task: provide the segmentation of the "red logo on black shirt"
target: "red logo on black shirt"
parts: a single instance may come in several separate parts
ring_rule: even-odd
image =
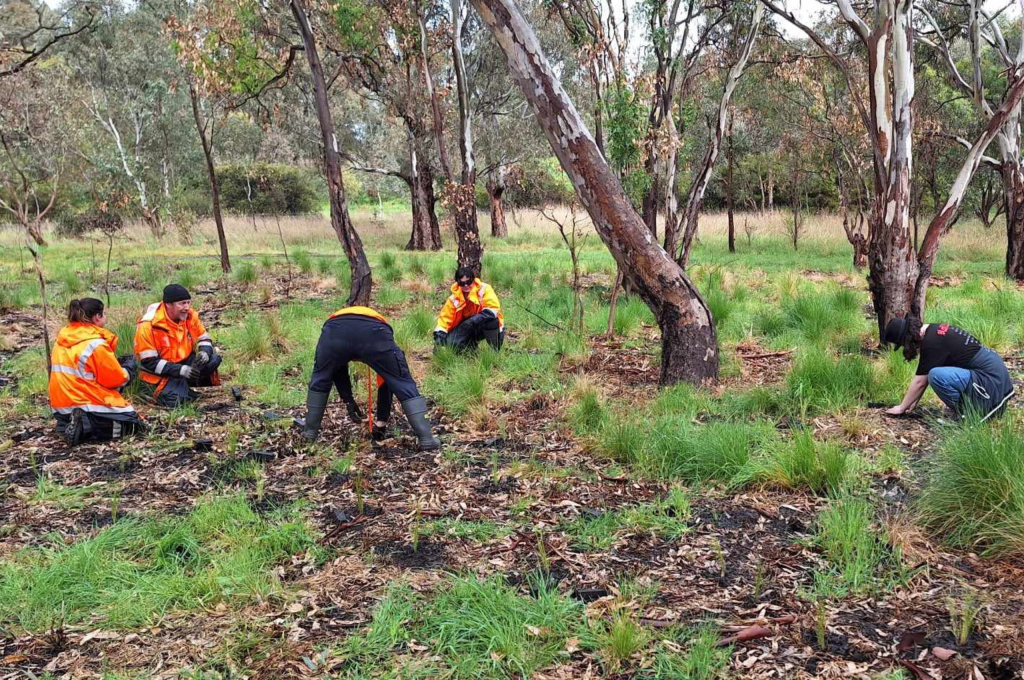
[[[949,328],[949,324],[940,324],[937,329],[937,334],[941,336],[945,336]]]

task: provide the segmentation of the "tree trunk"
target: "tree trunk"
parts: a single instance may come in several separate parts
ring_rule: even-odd
[[[369,304],[372,286],[371,271],[360,238],[353,225],[348,211],[341,168],[341,162],[333,120],[329,105],[326,81],[312,29],[301,0],[290,0],[290,6],[302,39],[312,78],[314,94],[314,106],[322,135],[323,151],[332,226],[347,256],[351,273],[351,286],[346,304],[363,306]]]
[[[231,268],[220,202],[220,193],[218,180],[212,154],[212,140],[208,138],[198,105],[198,92],[190,81],[189,91],[195,124],[200,137],[204,153],[210,186],[212,209],[218,236],[220,251],[220,262],[223,273],[229,273]],[[255,226],[255,217],[253,219]]]
[[[1011,163],[1004,163],[1001,174],[1003,181],[1007,236],[1006,275],[1017,281],[1024,281],[1024,178],[1021,173],[1021,168]]]
[[[744,71],[754,46],[764,12],[764,4],[755,3],[751,24],[740,54],[730,70],[719,105],[716,124],[701,166],[694,180],[682,218],[682,249],[678,262],[685,269],[688,264],[692,243],[697,231],[700,211],[702,207],[704,195],[709,184],[720,149],[725,130],[731,98],[740,78]],[[670,244],[674,250],[675,242]]]
[[[506,188],[502,171],[498,169],[491,173],[488,178],[487,187],[490,204],[491,236],[497,238],[507,238],[508,232],[503,197]]]
[[[683,380],[698,384],[718,378],[717,334],[709,309],[682,269],[655,241],[641,218],[633,208],[615,175],[608,166],[595,141],[545,58],[535,33],[511,0],[472,0],[483,21],[491,30],[507,58],[514,79],[532,108],[553,150],[571,181],[582,204],[587,210],[598,234],[643,300],[653,312],[662,333],[661,383],[668,384]]]
[[[435,209],[436,200],[433,184],[433,172],[429,164],[421,162],[417,150],[417,144],[415,140],[410,150],[411,171],[409,175],[399,175],[410,188],[412,211],[412,232],[405,250],[441,250],[440,229]]]
[[[449,196],[453,202],[455,228],[458,240],[458,265],[472,268],[476,275],[480,274],[483,248],[478,229],[475,195],[476,170],[473,152],[472,123],[472,112],[469,99],[469,86],[463,57],[462,36],[465,19],[461,0],[452,0],[453,39],[452,50],[459,109],[459,137],[462,166],[460,184],[456,187],[451,185]]]
[[[730,253],[735,253],[734,194],[734,154],[733,131],[733,118],[730,116],[727,133],[727,161],[726,184],[726,196],[728,227],[728,248]]]
[[[646,162],[646,172],[651,178],[651,183],[642,200],[642,213],[643,219],[655,240],[657,240],[657,225],[658,211],[661,200],[660,191],[660,184],[658,154],[656,150],[652,149]]]

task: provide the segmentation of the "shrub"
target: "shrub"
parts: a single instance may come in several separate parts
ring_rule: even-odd
[[[249,214],[252,210],[257,214],[287,214],[296,215],[318,212],[324,192],[322,181],[314,172],[300,168],[277,164],[255,163],[251,164],[227,164],[217,169],[221,190],[221,203],[225,211],[241,214]],[[252,204],[248,198],[247,190],[251,190]]]
[[[955,430],[942,444],[917,506],[922,522],[946,543],[956,547],[976,549],[989,556],[1010,555],[1024,557],[1024,435],[1016,425],[1008,421]]]
[[[874,373],[871,364],[862,356],[845,356],[835,359],[821,349],[816,348],[805,351],[798,357],[786,383],[786,398],[790,406],[805,414],[836,411],[849,407],[871,396],[875,387]]]
[[[243,262],[235,268],[234,277],[237,282],[245,286],[248,286],[256,282],[258,277],[255,266],[250,262]]]

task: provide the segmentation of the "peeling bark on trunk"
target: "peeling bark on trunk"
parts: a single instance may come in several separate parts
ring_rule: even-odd
[[[299,29],[312,78],[314,94],[314,106],[322,136],[325,168],[332,226],[347,256],[351,273],[351,286],[346,305],[367,305],[370,300],[372,284],[371,271],[360,238],[353,225],[348,211],[341,168],[341,162],[333,120],[329,105],[326,81],[312,29],[307,14],[300,0],[290,0],[290,7]]]
[[[193,84],[189,82],[189,92],[194,119],[201,142],[204,154],[210,187],[212,210],[217,232],[220,251],[220,263],[223,273],[230,273],[231,267],[220,202],[220,189],[212,154],[212,141],[207,135],[206,126],[199,111],[198,100],[198,94]],[[255,215],[252,220],[255,226]]]
[[[1024,179],[1020,167],[1015,167],[1005,163],[1002,172],[1006,220],[1007,238],[1006,275],[1017,281],[1024,281]]]
[[[488,175],[487,190],[489,196],[491,228],[491,236],[497,238],[507,238],[508,231],[503,198],[506,187],[503,175],[503,171],[499,169]]]
[[[628,279],[654,314],[662,333],[661,383],[668,384],[684,380],[697,384],[716,379],[718,374],[718,351],[716,330],[708,307],[683,271],[657,243],[625,194],[618,180],[608,166],[595,141],[546,60],[533,30],[511,0],[472,0],[483,21],[491,30],[506,56],[514,79],[533,109],[550,145],[573,184],[579,199],[590,215],[597,232]]]

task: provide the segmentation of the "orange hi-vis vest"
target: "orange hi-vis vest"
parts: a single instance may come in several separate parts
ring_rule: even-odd
[[[499,299],[492,287],[476,278],[468,294],[464,295],[457,283],[453,283],[450,289],[451,294],[440,311],[435,331],[450,332],[464,320],[482,312],[485,308],[494,310],[499,321],[499,328],[504,328],[504,322]]]
[[[353,306],[339,309],[330,315],[329,319],[333,319],[341,316],[350,315],[355,315],[364,316],[376,319],[388,325],[387,319],[382,314],[371,308],[363,306]]]
[[[128,382],[130,375],[120,365],[116,358],[117,336],[109,330],[90,323],[72,322],[60,330],[52,353],[49,386],[50,405],[54,412],[67,415],[76,408],[92,413],[105,414],[134,413],[134,409],[117,390]]]
[[[159,358],[158,372],[162,373],[163,366],[169,363],[182,363],[190,356],[198,344],[208,344],[212,347],[212,341],[195,310],[190,308],[187,318],[181,322],[174,322],[167,315],[164,303],[158,302],[150,305],[138,321],[135,337],[134,350],[140,365],[139,376],[146,383],[158,385],[154,394],[159,395],[170,377],[147,371],[142,367],[142,360],[152,358]]]
[[[343,316],[352,315],[364,316],[378,320],[383,323],[389,325],[387,320],[382,314],[371,308],[363,306],[353,306],[351,307],[341,308],[329,316],[328,320]],[[382,377],[378,375],[376,381],[378,388],[382,386],[385,382]]]

